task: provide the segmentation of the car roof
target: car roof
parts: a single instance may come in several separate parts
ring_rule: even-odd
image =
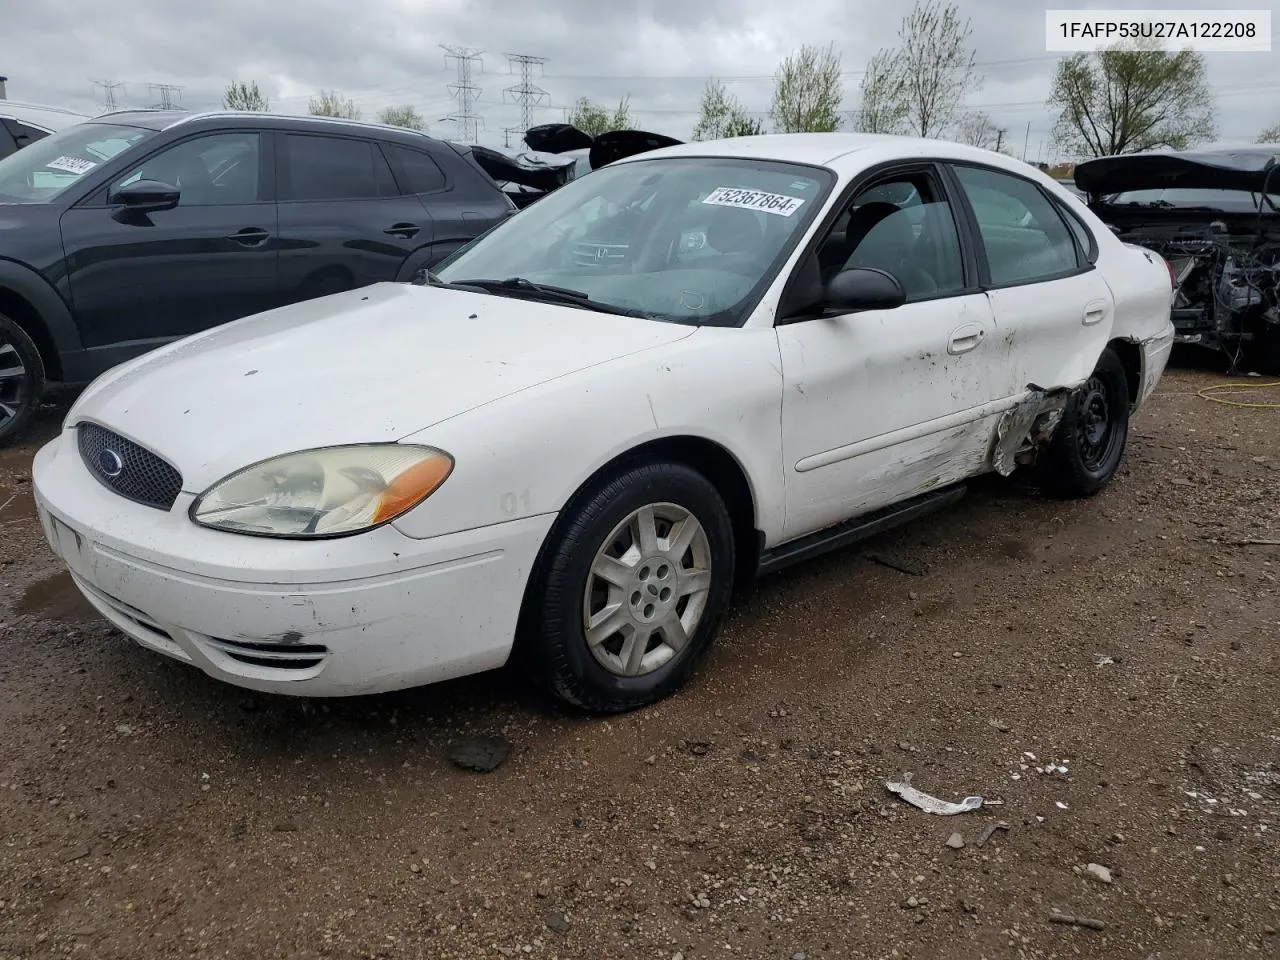
[[[9,117],[52,132],[86,121],[90,116],[63,108],[49,105],[35,104],[5,99],[0,101],[0,116]]]
[[[215,125],[220,121],[232,120],[270,127],[295,127],[308,130],[341,129],[404,138],[423,138],[440,142],[446,142],[422,132],[399,126],[342,118],[257,111],[215,111],[193,112],[157,109],[129,109],[103,114],[92,118],[92,122],[132,125],[157,131],[163,131],[186,125]]]
[[[667,157],[728,157],[796,163],[828,167],[842,173],[860,170],[872,164],[894,159],[929,158],[977,162],[999,167],[1024,175],[1031,171],[1042,173],[1033,166],[1004,154],[943,140],[879,134],[849,133],[793,133],[761,135],[684,143],[677,146],[666,147],[624,158],[616,163],[634,162]]]

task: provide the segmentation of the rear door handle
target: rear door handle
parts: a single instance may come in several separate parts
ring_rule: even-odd
[[[383,231],[383,232],[389,235],[399,236],[407,239],[411,239],[419,233],[421,228],[417,224],[410,222],[399,222]]]
[[[1086,304],[1082,319],[1082,323],[1087,326],[1096,324],[1101,321],[1106,317],[1108,308],[1107,302],[1103,300],[1095,300]]]
[[[227,237],[229,239],[246,246],[256,246],[264,242],[269,236],[268,231],[260,228],[252,228],[246,227]]]
[[[949,355],[960,355],[968,352],[978,347],[985,337],[985,331],[979,324],[969,323],[956,328],[950,335],[947,348]]]

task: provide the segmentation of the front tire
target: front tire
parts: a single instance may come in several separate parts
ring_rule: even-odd
[[[38,406],[44,390],[45,370],[37,346],[24,330],[6,316],[0,313],[0,448],[14,439],[30,420]]]
[[[1130,410],[1128,383],[1123,365],[1115,351],[1109,346],[1102,354],[1089,380],[1072,395],[1059,425],[1037,464],[1040,483],[1048,491],[1060,497],[1080,498],[1093,496],[1110,483],[1122,459],[1127,441]]]
[[[683,685],[711,646],[729,602],[733,582],[734,534],[727,507],[714,486],[693,468],[675,462],[660,462],[628,468],[569,507],[547,539],[527,598],[522,643],[525,659],[540,681],[559,698],[575,706],[595,713],[621,713],[665,699]]]

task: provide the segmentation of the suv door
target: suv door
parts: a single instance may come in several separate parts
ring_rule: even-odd
[[[277,306],[277,219],[270,175],[270,149],[265,137],[253,129],[198,134],[160,148],[109,184],[66,211],[60,221],[69,284],[82,336],[88,349],[126,344],[113,363],[169,340]],[[140,179],[158,180],[181,190],[177,207],[150,213],[127,212],[112,200],[115,189]]]
[[[484,181],[447,145],[426,141],[420,146],[409,146],[400,142],[382,144],[403,194],[415,197],[430,214],[433,230],[430,248],[421,250],[401,272],[398,279],[407,280],[422,267],[431,268],[511,212],[497,187]]]
[[[1001,396],[994,318],[961,235],[941,170],[932,164],[919,164],[886,173],[860,188],[835,219],[818,245],[800,263],[784,298],[777,328],[784,383],[782,422],[786,510],[785,536],[790,539],[960,480],[983,469],[991,433],[992,402]],[[895,309],[840,312],[803,306],[818,299],[822,285],[842,269],[861,266],[883,269],[900,279],[908,301]]]
[[[989,294],[1002,337],[1007,391],[1024,391],[1030,383],[1046,388],[1068,382],[1080,356],[1098,357],[1109,339],[1115,297],[1080,241],[1087,241],[1087,231],[1034,182],[1018,175],[977,165],[953,164],[951,168],[960,186],[962,198],[981,242],[977,251],[980,276]]]
[[[395,281],[408,258],[433,240],[433,224],[428,210],[414,195],[403,196],[378,142],[348,134],[276,133],[280,145],[280,227],[282,246],[280,269],[283,294],[293,302],[383,281]]]

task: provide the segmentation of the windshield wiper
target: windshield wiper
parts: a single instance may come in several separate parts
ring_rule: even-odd
[[[539,284],[522,277],[512,277],[504,279],[472,279],[444,282],[435,277],[432,282],[453,288],[473,288],[494,294],[519,297],[579,307],[611,314],[649,319],[661,319],[649,313],[599,302],[591,299],[587,292],[560,286]]]

